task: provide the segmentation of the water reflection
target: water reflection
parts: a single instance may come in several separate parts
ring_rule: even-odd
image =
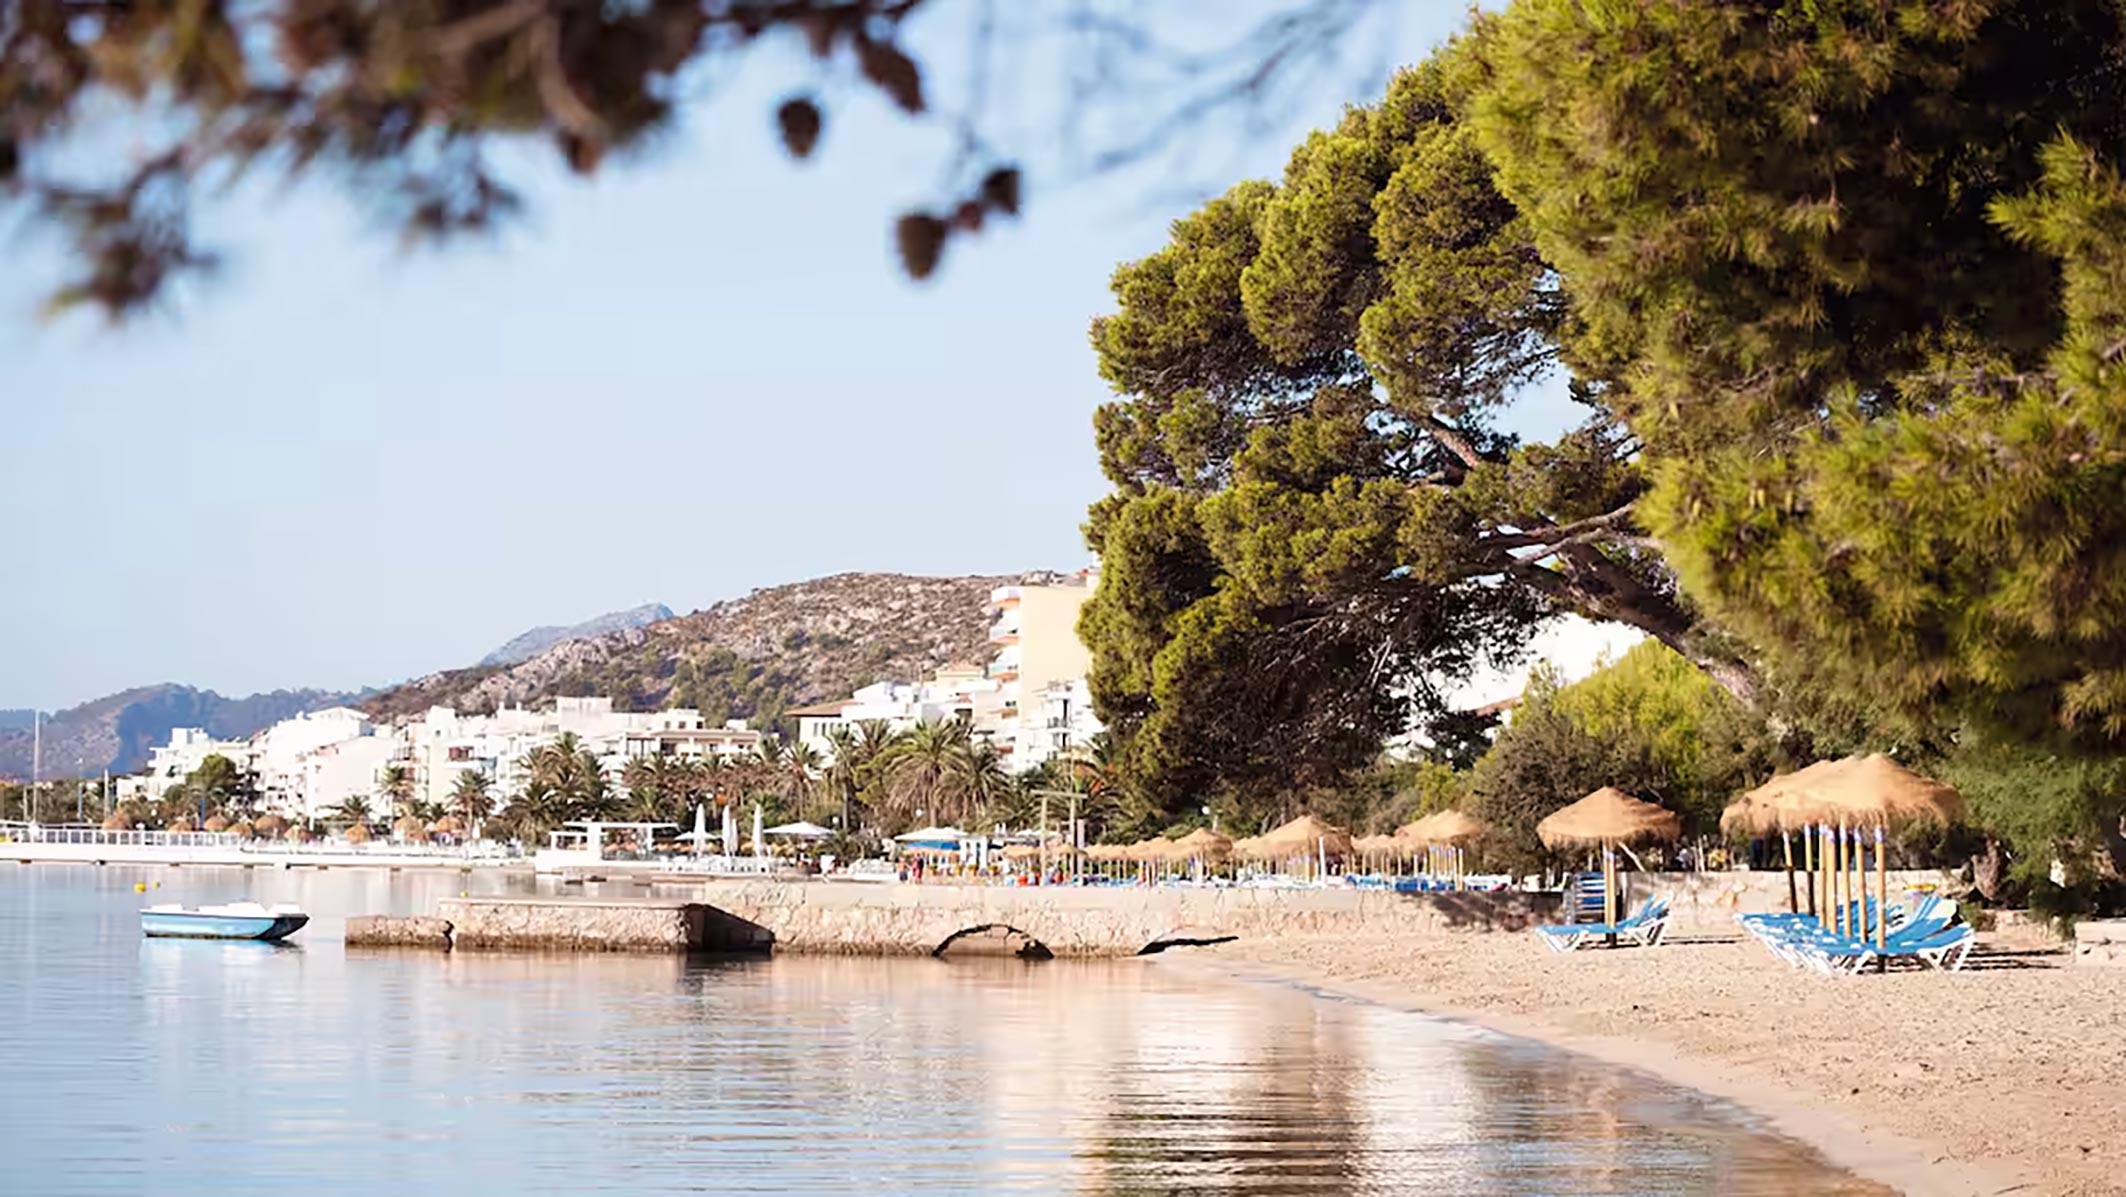
[[[1706,1193],[1873,1192],[1701,1098],[1471,1029],[1272,987],[1201,985],[1147,962],[877,961],[830,958],[692,962],[660,957],[348,953],[338,941],[346,914],[424,909],[442,895],[530,884],[488,875],[58,869],[0,871],[0,1020],[20,1031],[0,1095],[8,1193],[494,1192],[1007,1193]],[[148,901],[301,901],[317,916],[292,947],[139,939],[137,878],[162,881]]]

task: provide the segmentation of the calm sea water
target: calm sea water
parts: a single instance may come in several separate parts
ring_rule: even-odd
[[[1149,963],[796,959],[688,963],[664,958],[347,952],[339,938],[348,913],[426,911],[439,896],[531,885],[490,876],[4,865],[0,882],[0,1193],[75,1194],[902,1193],[1789,1194],[1882,1192],[1832,1171],[1799,1145],[1758,1133],[1731,1107],[1627,1073],[1454,1024],[1275,987],[1201,982]],[[315,919],[289,946],[142,939],[136,913],[145,902],[249,899],[303,902]]]

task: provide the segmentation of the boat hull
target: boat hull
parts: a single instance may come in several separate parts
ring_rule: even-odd
[[[143,932],[147,937],[279,941],[301,929],[309,921],[306,914],[235,915],[168,912],[142,912],[141,919]]]

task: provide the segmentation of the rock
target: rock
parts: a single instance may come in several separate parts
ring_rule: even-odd
[[[412,947],[450,950],[453,945],[453,923],[443,918],[415,916],[364,915],[348,918],[344,940],[349,947]]]

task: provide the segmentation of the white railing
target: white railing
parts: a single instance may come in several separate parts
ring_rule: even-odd
[[[776,863],[771,857],[709,855],[698,857],[681,857],[663,861],[627,862],[639,864],[654,864],[666,871],[689,873],[769,875],[775,871]]]
[[[0,825],[0,842],[98,847],[214,849],[277,857],[369,855],[445,859],[508,859],[523,855],[516,846],[483,841],[460,844],[402,843],[382,839],[358,844],[340,840],[257,840],[226,832],[183,832],[46,826],[16,823]]]

